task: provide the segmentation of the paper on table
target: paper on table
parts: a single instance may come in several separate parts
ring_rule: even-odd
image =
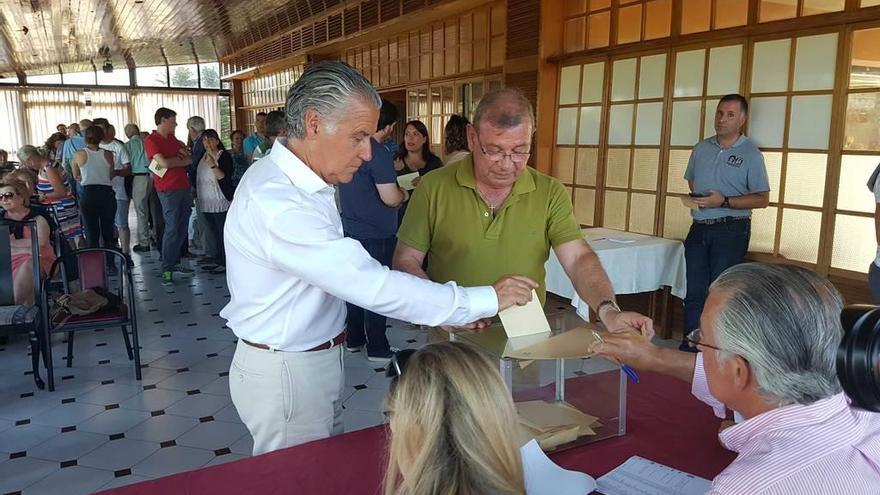
[[[402,176],[398,176],[397,181],[398,185],[402,188],[409,191],[413,190],[416,186],[412,182],[421,175],[417,172],[413,172]]]
[[[577,426],[579,430],[579,435],[589,435],[596,434],[591,427],[598,422],[598,418],[586,414],[563,402],[546,402],[541,400],[514,403],[521,422],[526,425],[542,431],[562,426]]]
[[[158,163],[154,158],[150,163],[148,169],[154,174],[161,178],[167,173],[167,169],[163,168],[159,168]]]
[[[537,334],[548,333],[551,331],[550,327],[542,306],[535,290],[533,288],[531,301],[523,306],[513,306],[499,313],[500,318],[508,338],[513,338]]]
[[[530,345],[516,345],[526,340],[523,337],[508,340],[503,356],[512,358],[532,360],[537,359],[579,358],[593,356],[590,347],[594,341],[590,328],[583,326],[555,335],[544,334],[535,336],[533,341],[528,343]]]
[[[581,495],[595,491],[596,483],[592,477],[580,472],[566,470],[558,466],[543,453],[536,440],[532,440],[520,448],[526,491],[529,495]]]
[[[597,480],[597,491],[606,495],[704,495],[712,486],[710,481],[663,465],[634,455],[621,465]]]

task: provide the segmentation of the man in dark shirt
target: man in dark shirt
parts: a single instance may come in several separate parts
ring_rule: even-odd
[[[381,143],[391,135],[398,116],[398,109],[388,101],[383,100],[376,132],[371,138],[371,160],[365,161],[350,182],[339,184],[342,223],[346,236],[358,240],[369,254],[383,265],[390,267],[396,243],[397,219],[397,209],[408,197],[406,191],[398,187],[393,161],[393,154]],[[386,317],[365,310],[347,302],[347,348],[353,352],[366,344],[368,359],[372,361],[384,362],[390,359],[392,352],[385,334]]]

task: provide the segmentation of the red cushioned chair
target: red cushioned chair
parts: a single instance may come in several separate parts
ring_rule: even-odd
[[[72,367],[75,332],[117,326],[121,328],[129,359],[134,361],[136,379],[141,381],[141,369],[133,282],[130,267],[130,258],[118,250],[103,248],[88,248],[76,250],[56,259],[49,273],[49,280],[56,280],[63,269],[65,259],[73,257],[78,268],[79,280],[79,287],[83,289],[100,288],[117,297],[120,303],[111,309],[103,309],[93,314],[68,316],[52,311],[44,311],[44,342],[51,343],[51,333],[68,333],[67,367]],[[44,308],[53,308],[58,297],[71,292],[70,283],[45,284],[42,293],[42,303]],[[51,345],[47,343],[46,362],[48,376],[49,390],[54,391],[54,378]],[[111,275],[109,267],[115,267],[115,273]],[[131,327],[131,338],[129,338],[129,327]]]

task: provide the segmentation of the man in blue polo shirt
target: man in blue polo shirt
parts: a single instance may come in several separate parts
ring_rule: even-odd
[[[371,159],[363,163],[349,183],[339,183],[342,222],[345,235],[359,241],[371,256],[385,266],[390,268],[396,243],[397,223],[397,208],[409,198],[406,191],[398,187],[397,176],[393,163],[394,157],[383,144],[384,140],[390,137],[398,117],[398,110],[393,104],[383,99],[376,131],[371,138]],[[392,352],[385,334],[386,317],[363,309],[347,302],[347,349],[354,351],[366,344],[368,359],[372,361],[385,362],[391,358]]]
[[[264,152],[268,142],[268,137],[266,137],[266,122],[268,114],[265,112],[258,112],[255,117],[255,131],[245,139],[243,143],[243,151],[250,163],[254,162],[254,154],[257,148],[262,148]]]
[[[709,286],[726,269],[743,261],[748,249],[751,227],[751,209],[768,207],[770,188],[763,155],[754,143],[741,132],[748,116],[748,102],[742,95],[734,94],[722,97],[717,107],[714,124],[716,135],[697,143],[692,152],[684,178],[688,181],[691,192],[698,209],[692,210],[693,223],[685,242],[687,273],[687,293],[684,304],[684,337],[698,328]],[[695,350],[683,339],[681,350]]]

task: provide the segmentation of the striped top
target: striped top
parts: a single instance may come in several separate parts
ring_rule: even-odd
[[[872,413],[851,407],[847,398],[842,392],[808,405],[795,404],[768,411],[722,431],[718,438],[726,448],[739,454],[735,460],[713,480],[709,495],[841,494],[854,495],[875,495],[880,493],[880,413]],[[710,395],[701,353],[697,357],[691,392],[723,416],[723,404]]]

